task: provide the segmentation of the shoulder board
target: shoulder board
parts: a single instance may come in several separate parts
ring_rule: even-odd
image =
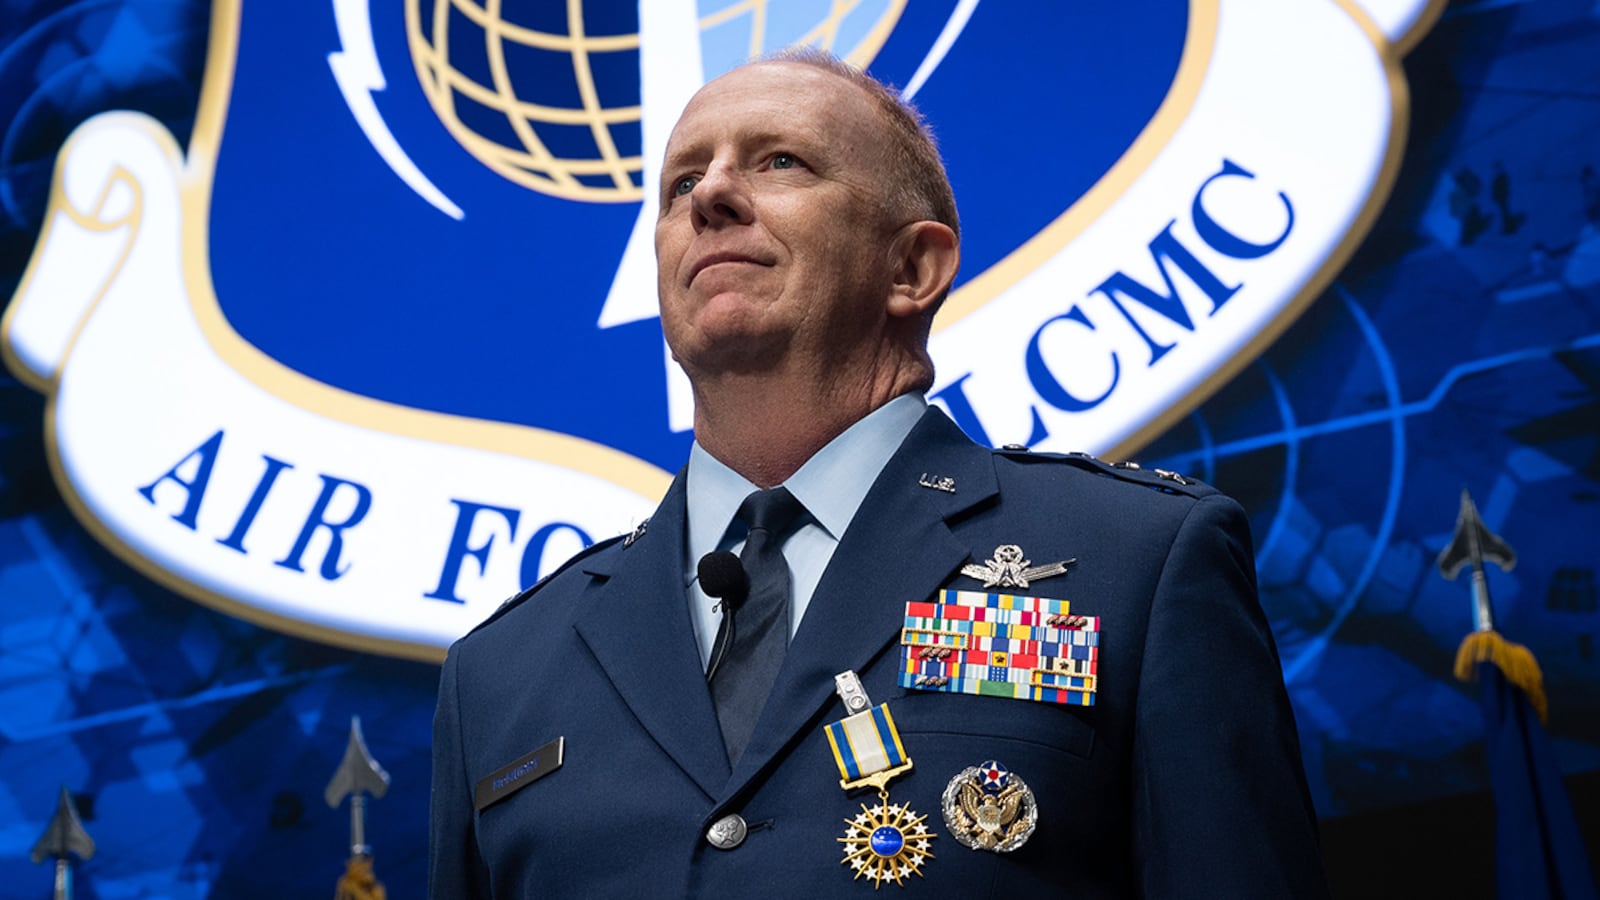
[[[497,610],[469,631],[469,635],[492,623],[533,595],[553,579],[581,561],[609,547],[629,539],[632,535],[618,535],[600,541],[574,554],[559,566],[532,585],[511,596],[500,605]]]
[[[1217,489],[1195,478],[1161,468],[1145,467],[1133,461],[1107,462],[1084,452],[1035,452],[1022,445],[1012,444],[996,449],[995,453],[1017,460],[1044,462],[1049,461],[1062,462],[1092,473],[1143,486],[1163,493],[1176,494],[1197,498],[1217,493]]]

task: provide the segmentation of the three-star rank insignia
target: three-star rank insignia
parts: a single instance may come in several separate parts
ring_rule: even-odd
[[[1077,559],[1070,559],[1036,566],[1026,559],[1020,546],[1011,544],[997,546],[992,558],[981,564],[966,564],[962,568],[960,573],[981,581],[984,587],[1028,588],[1032,581],[1064,574]]]
[[[951,779],[942,796],[942,809],[946,825],[953,837],[966,847],[1000,853],[1008,853],[1022,846],[1034,832],[1037,822],[1037,810],[1034,794],[1022,779],[995,760],[988,760],[977,766],[969,767]]]

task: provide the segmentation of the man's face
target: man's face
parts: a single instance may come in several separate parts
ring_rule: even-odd
[[[656,245],[662,322],[669,346],[692,376],[771,370],[798,360],[803,365],[830,366],[872,350],[879,338],[893,273],[889,241],[899,223],[885,207],[885,174],[873,148],[880,143],[885,125],[863,90],[828,72],[797,63],[764,63],[743,67],[708,84],[691,101],[669,140],[663,171]]]

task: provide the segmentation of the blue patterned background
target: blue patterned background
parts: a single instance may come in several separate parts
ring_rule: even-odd
[[[1440,579],[1431,560],[1449,538],[1460,489],[1471,489],[1488,524],[1519,549],[1519,568],[1490,576],[1502,630],[1539,656],[1553,701],[1549,726],[1566,772],[1600,770],[1600,621],[1595,574],[1600,552],[1600,14],[1594,0],[1456,1],[1406,62],[1413,98],[1412,138],[1388,209],[1339,279],[1259,361],[1143,453],[1145,461],[1200,475],[1241,499],[1252,513],[1265,604],[1278,635],[1318,810],[1325,817],[1347,816],[1485,789],[1480,717],[1473,693],[1449,676],[1456,645],[1470,627],[1466,586]],[[347,855],[347,815],[325,807],[320,794],[342,754],[350,715],[360,714],[371,750],[395,778],[369,829],[380,875],[395,899],[422,895],[430,725],[436,668],[323,647],[244,624],[180,598],[136,574],[98,546],[68,513],[47,470],[41,396],[0,372],[0,895],[44,896],[51,876],[26,858],[66,784],[100,850],[79,872],[79,898],[327,896]],[[182,142],[191,128],[205,49],[208,8],[202,0],[0,0],[0,296],[11,296],[40,227],[56,151],[73,127],[102,109],[139,109],[160,118]]]

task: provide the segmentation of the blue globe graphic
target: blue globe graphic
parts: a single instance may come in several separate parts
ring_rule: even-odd
[[[898,828],[885,825],[874,830],[870,837],[870,846],[873,853],[878,856],[884,858],[892,857],[899,853],[904,847],[904,837]]]
[[[643,197],[642,115],[638,3],[631,0],[588,0],[573,4],[510,0],[494,8],[468,0],[405,0],[408,41],[419,81],[436,115],[460,145],[485,166],[518,185],[553,196],[591,202],[636,202]],[[907,0],[865,0],[845,4],[828,0],[701,0],[695,7],[701,39],[702,80],[750,59],[797,44],[827,50],[863,68],[871,61],[898,20]]]

